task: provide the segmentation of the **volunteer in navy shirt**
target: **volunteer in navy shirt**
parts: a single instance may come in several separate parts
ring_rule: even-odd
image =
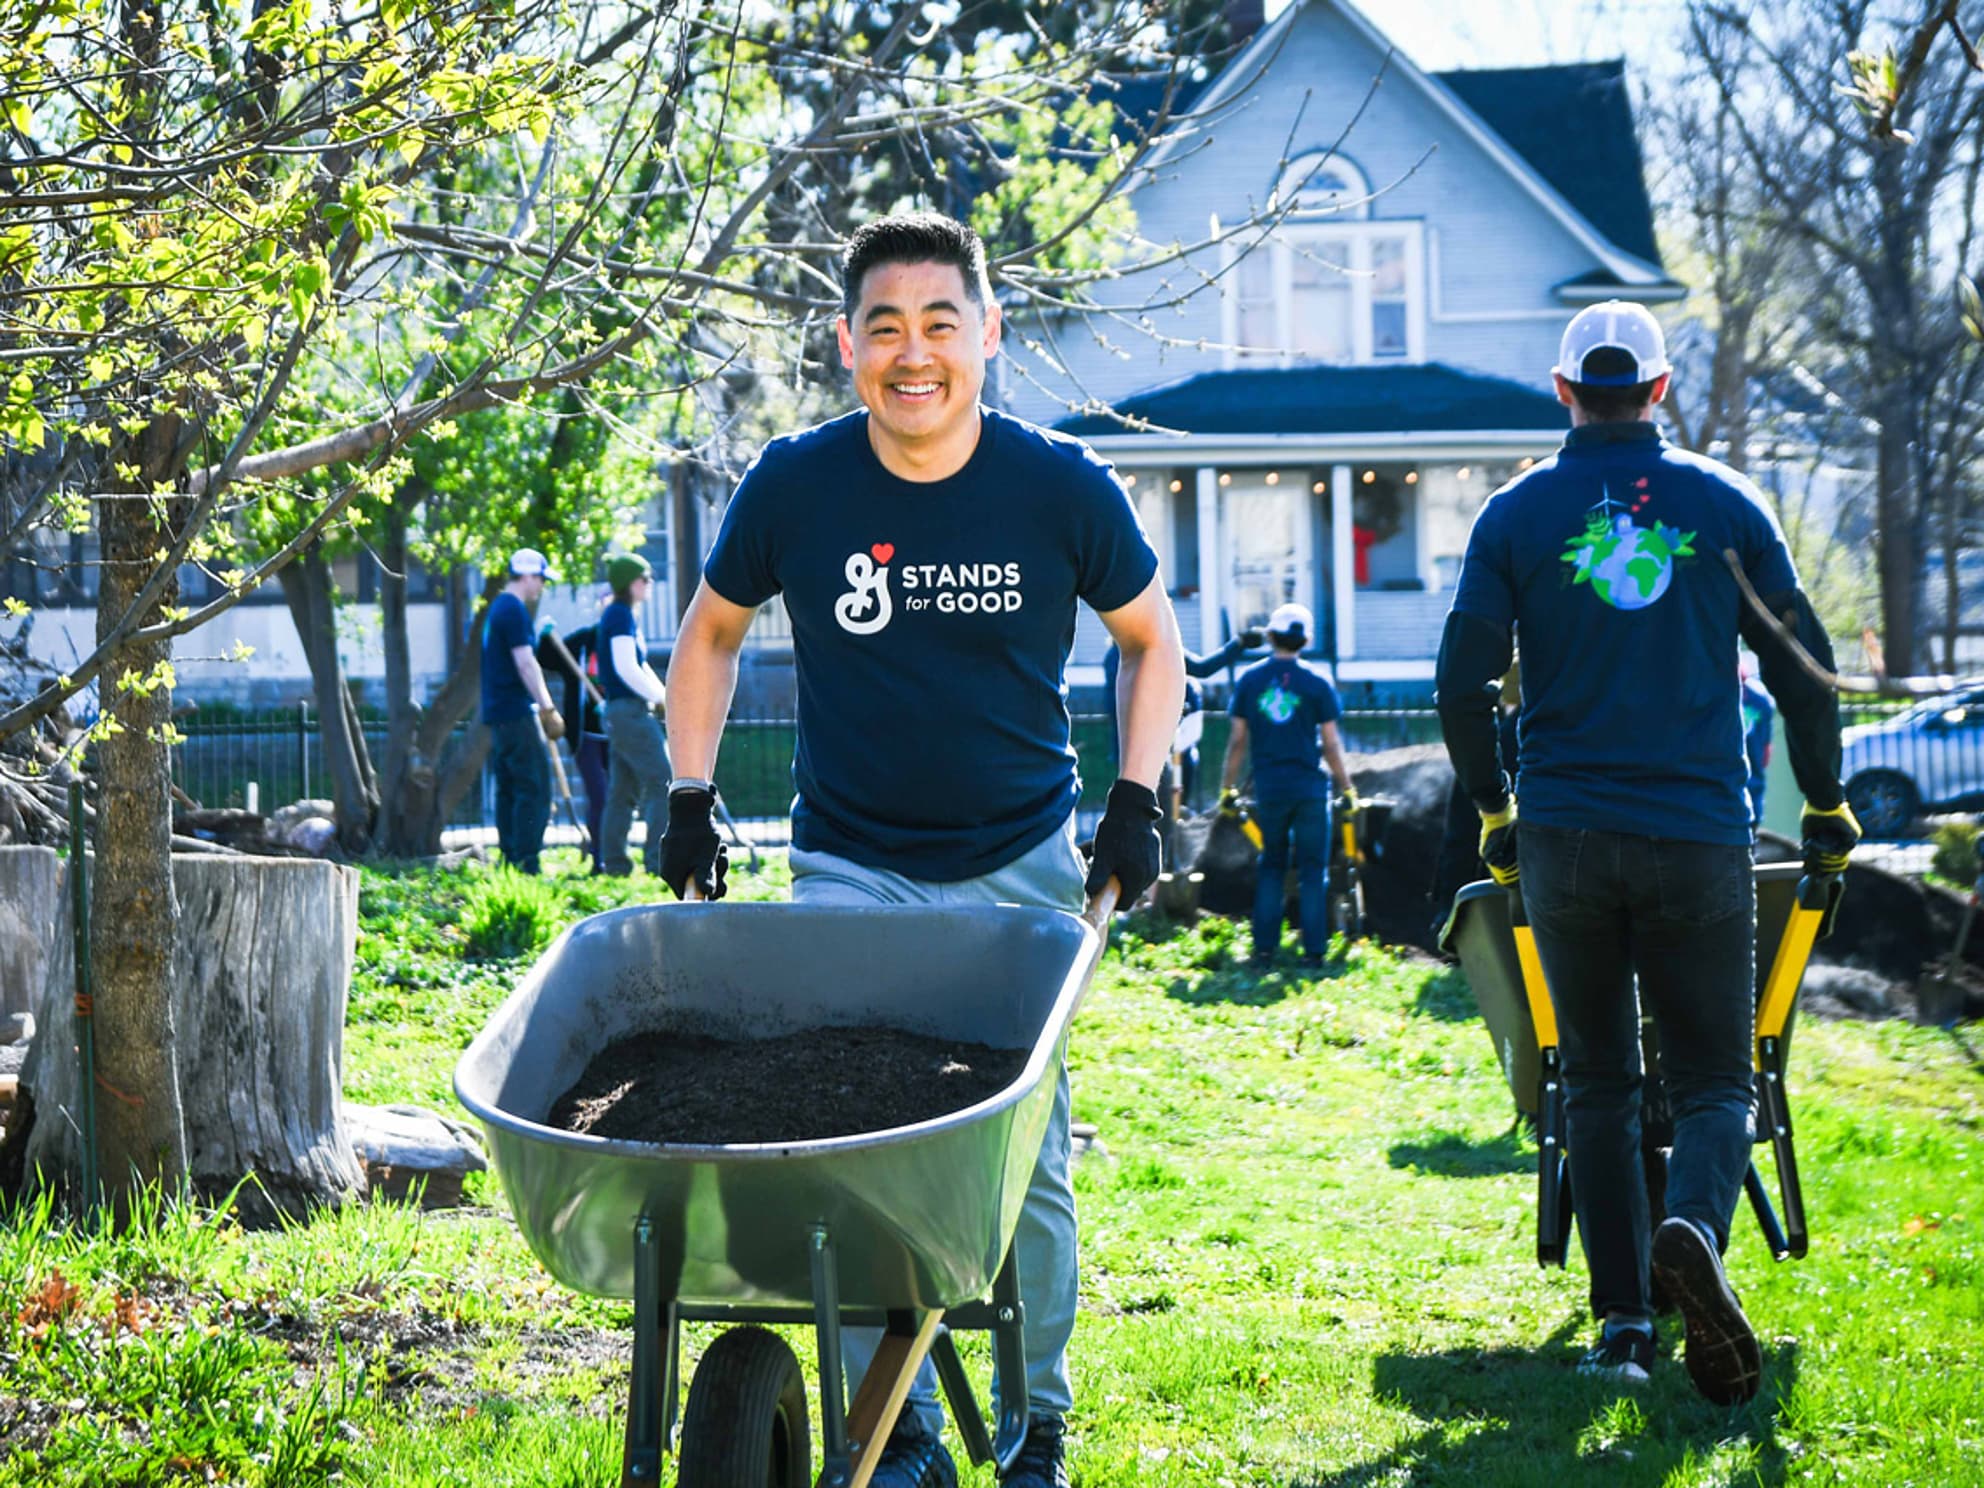
[[[1229,793],[1236,787],[1243,764],[1251,759],[1253,778],[1253,817],[1262,834],[1252,919],[1252,964],[1265,968],[1279,945],[1285,905],[1285,880],[1292,856],[1297,876],[1299,925],[1306,961],[1319,964],[1329,940],[1326,881],[1330,848],[1330,792],[1319,760],[1325,758],[1339,794],[1352,796],[1352,783],[1342,751],[1337,722],[1343,711],[1334,685],[1322,671],[1300,660],[1313,632],[1313,618],[1306,607],[1289,602],[1270,615],[1266,634],[1274,654],[1242,673],[1230,705],[1231,721],[1222,784]]]
[[[481,717],[491,732],[490,760],[495,785],[498,846],[505,860],[526,874],[537,874],[544,834],[550,818],[551,785],[546,742],[563,734],[563,723],[536,658],[531,609],[552,577],[543,553],[525,547],[511,555],[506,586],[493,599],[485,615],[480,665]]]
[[[1490,497],[1471,534],[1437,666],[1438,707],[1458,776],[1483,818],[1482,854],[1497,880],[1521,890],[1556,1013],[1566,1082],[1572,1188],[1601,1334],[1580,1368],[1635,1383],[1655,1360],[1649,1271],[1685,1316],[1687,1370],[1701,1392],[1722,1404],[1750,1399],[1760,1386],[1761,1352],[1719,1260],[1750,1158],[1756,1094],[1752,1068],[1755,906],[1736,648],[1747,640],[1781,709],[1792,767],[1807,801],[1803,823],[1808,870],[1840,871],[1859,833],[1839,786],[1839,726],[1833,693],[1801,667],[1777,616],[1793,616],[1796,642],[1828,669],[1831,646],[1800,588],[1778,524],[1758,492],[1734,470],[1667,444],[1650,420],[1670,381],[1661,328],[1642,306],[1613,300],[1581,311],[1566,328],[1554,381],[1574,425],[1563,449]],[[1642,1165],[1640,1034],[1634,987],[1655,1025],[1674,1132],[1662,1224],[1650,1235]],[[1509,665],[1512,638],[1521,647],[1520,818],[1496,755],[1493,682]]]
[[[606,569],[614,600],[604,608],[599,624],[599,646],[605,657],[601,680],[605,719],[614,762],[604,823],[604,871],[615,876],[632,872],[627,841],[637,804],[648,829],[642,858],[649,873],[658,872],[670,774],[663,729],[657,715],[664,700],[664,685],[647,662],[646,644],[637,619],[637,608],[646,603],[653,586],[651,564],[639,553],[610,557]]]
[[[744,636],[757,606],[781,595],[792,626],[798,693],[793,869],[795,900],[810,904],[1010,902],[1073,910],[1115,878],[1128,905],[1154,881],[1158,868],[1156,782],[1181,710],[1183,654],[1153,553],[1121,481],[1084,444],[981,407],[986,361],[998,348],[1000,321],[975,233],[948,218],[920,213],[866,224],[849,241],[839,339],[862,409],[766,447],[733,496],[671,656],[668,683],[669,746],[676,770],[662,873],[677,891],[720,892],[724,860],[710,820],[712,771]],[[1033,1422],[1025,1447],[1001,1479],[1013,1488],[1064,1484],[1062,1420],[1072,1401],[1064,1356],[1076,1305],[1075,1233],[1064,1080],[1018,1226],[1015,1251],[1027,1307],[1027,1379],[999,1381],[999,1389],[1026,1388]],[[1072,832],[1079,787],[1063,676],[1081,602],[1094,608],[1121,649],[1122,760],[1084,872]],[[956,1483],[927,1367],[872,1479],[879,1488],[928,1488]],[[865,1368],[871,1340],[850,1349],[851,1374]]]

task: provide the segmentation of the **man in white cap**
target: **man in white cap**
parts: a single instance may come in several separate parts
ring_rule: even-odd
[[[554,576],[543,553],[532,548],[520,548],[509,559],[507,584],[492,601],[485,616],[481,657],[481,717],[491,733],[490,761],[495,775],[498,843],[504,859],[523,873],[536,874],[551,807],[551,783],[546,741],[563,735],[563,722],[536,657],[531,611]]]
[[[1792,767],[1807,802],[1802,825],[1807,871],[1841,872],[1860,832],[1839,786],[1840,736],[1835,698],[1741,594],[1744,579],[1823,667],[1832,667],[1831,645],[1803,592],[1772,509],[1741,474],[1665,443],[1652,419],[1671,376],[1661,330],[1644,306],[1614,300],[1582,310],[1567,327],[1553,381],[1573,425],[1563,449],[1492,495],[1474,523],[1436,669],[1437,702],[1458,778],[1482,816],[1482,855],[1498,882],[1521,889],[1557,1017],[1566,1083],[1572,1189],[1601,1334],[1579,1368],[1630,1383],[1644,1382],[1655,1359],[1653,1280],[1684,1318],[1687,1369],[1698,1390],[1719,1404],[1745,1402],[1759,1390],[1762,1352],[1720,1262],[1753,1145],[1754,886],[1736,648],[1747,640],[1781,709]],[[1640,998],[1653,1018],[1674,1132],[1662,1224],[1651,1232],[1641,1141]],[[1518,775],[1523,814],[1518,846],[1515,791],[1497,759],[1492,685],[1510,664],[1512,639],[1523,654]]]
[[[1339,795],[1349,797],[1353,790],[1336,723],[1343,711],[1332,681],[1319,669],[1300,660],[1313,632],[1313,616],[1305,606],[1287,602],[1270,614],[1266,634],[1273,654],[1241,674],[1231,704],[1231,725],[1223,773],[1223,788],[1232,792],[1250,755],[1254,780],[1253,816],[1263,835],[1252,921],[1252,964],[1266,968],[1280,943],[1291,842],[1298,886],[1299,925],[1305,962],[1319,965],[1329,940],[1326,883],[1330,846],[1331,799],[1320,762],[1324,758]]]

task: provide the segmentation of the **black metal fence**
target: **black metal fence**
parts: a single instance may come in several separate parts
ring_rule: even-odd
[[[200,710],[178,720],[182,741],[172,748],[174,782],[190,797],[205,807],[249,807],[251,785],[256,808],[267,813],[296,800],[331,795],[316,712],[306,704],[273,712]],[[795,738],[794,719],[789,716],[734,716],[726,726],[716,779],[733,817],[754,825],[752,836],[763,842],[781,842],[792,798],[791,764]],[[1346,750],[1365,752],[1440,741],[1437,716],[1430,708],[1347,712],[1341,724]],[[1078,755],[1084,808],[1100,809],[1114,774],[1110,720],[1103,714],[1081,714],[1073,719],[1073,741]],[[1205,714],[1199,766],[1190,783],[1188,802],[1201,809],[1216,799],[1229,726],[1225,715]],[[449,828],[494,827],[494,788],[488,768],[450,815]],[[382,721],[364,728],[375,763],[384,745],[385,727]],[[567,742],[568,774],[575,792],[582,788],[571,765]]]
[[[1847,728],[1842,771],[1851,803],[1871,837],[1897,838],[1921,831],[1923,818],[1940,814],[1984,812],[1984,688],[1911,704],[1848,699],[1841,717]],[[273,713],[202,709],[178,721],[183,740],[173,748],[174,783],[203,806],[247,807],[252,783],[257,807],[266,812],[298,799],[329,796],[330,791],[315,711],[303,704]],[[791,716],[735,716],[727,726],[716,778],[735,818],[757,824],[753,835],[766,842],[780,842],[793,791],[790,770],[796,730]],[[1341,724],[1346,749],[1357,754],[1440,741],[1437,715],[1430,707],[1348,711]],[[1080,714],[1072,722],[1086,809],[1099,809],[1114,773],[1109,719],[1102,714]],[[1204,714],[1199,766],[1189,784],[1187,803],[1203,809],[1216,797],[1229,723],[1223,713]],[[494,787],[487,769],[449,817],[452,829],[493,825]],[[386,732],[382,721],[364,726],[376,761]]]

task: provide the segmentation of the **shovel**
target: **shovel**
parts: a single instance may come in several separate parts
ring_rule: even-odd
[[[1941,1025],[1962,1017],[1969,991],[1962,970],[1967,946],[1980,906],[1980,896],[1984,894],[1984,866],[1980,866],[1979,874],[1968,897],[1951,951],[1943,962],[1927,971],[1917,986],[1917,1020],[1924,1024]]]

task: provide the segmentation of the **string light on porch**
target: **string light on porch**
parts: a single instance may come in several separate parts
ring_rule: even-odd
[[[1279,472],[1271,471],[1265,475],[1265,483],[1270,486],[1276,486],[1279,482]]]
[[[1318,481],[1313,484],[1312,489],[1312,494],[1322,494],[1325,490],[1325,482]]]
[[[1178,478],[1173,478],[1169,484],[1169,488],[1172,493],[1178,493],[1182,491],[1182,479]]]
[[[1375,483],[1377,478],[1377,474],[1375,470],[1368,469],[1363,472],[1361,479],[1363,483],[1367,485]]]
[[[1223,487],[1230,486],[1232,478],[1230,472],[1222,472],[1219,476],[1218,481],[1219,485]]]
[[[1463,465],[1459,467],[1456,473],[1458,479],[1462,481],[1466,481],[1470,479],[1472,473],[1471,467]]]
[[[1405,473],[1404,480],[1407,485],[1413,485],[1417,483],[1419,479],[1419,474],[1416,470]]]

